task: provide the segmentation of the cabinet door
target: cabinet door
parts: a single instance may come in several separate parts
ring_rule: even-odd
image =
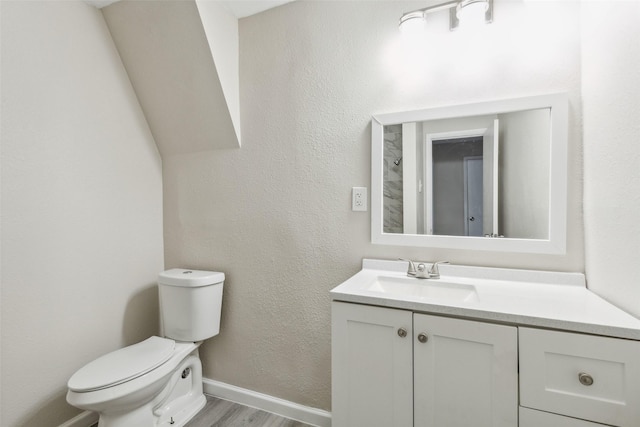
[[[336,302],[332,302],[332,427],[409,427],[413,426],[412,375],[412,313],[407,311]]]
[[[517,427],[518,420],[517,328],[508,326],[418,314],[414,314],[414,418],[416,427]]]

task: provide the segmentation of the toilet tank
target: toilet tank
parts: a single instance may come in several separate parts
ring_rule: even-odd
[[[219,333],[223,287],[225,277],[224,273],[219,272],[179,269],[172,269],[160,273],[158,279],[161,322],[161,332],[164,337],[179,341],[192,342],[200,341],[214,336]]]

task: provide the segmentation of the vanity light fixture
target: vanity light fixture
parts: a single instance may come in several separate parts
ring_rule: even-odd
[[[458,29],[461,22],[465,23],[488,23],[492,22],[493,16],[493,0],[455,0],[413,11],[403,14],[399,21],[399,25],[402,32],[409,32],[417,28],[424,27],[427,14],[449,9],[450,15],[450,30]]]

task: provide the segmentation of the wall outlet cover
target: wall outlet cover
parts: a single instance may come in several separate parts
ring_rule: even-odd
[[[367,187],[352,187],[352,211],[367,211],[367,205],[368,204],[367,197]]]

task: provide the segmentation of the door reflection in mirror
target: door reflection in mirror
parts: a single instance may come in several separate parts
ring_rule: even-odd
[[[394,233],[457,236],[499,236],[530,239],[548,239],[549,216],[550,108],[532,110],[398,124],[384,126],[383,225],[385,233]]]
[[[482,135],[463,138],[431,139],[431,167],[426,168],[425,183],[431,178],[432,182],[432,203],[427,199],[427,234],[466,236],[483,236],[483,154],[482,150],[483,146]]]

